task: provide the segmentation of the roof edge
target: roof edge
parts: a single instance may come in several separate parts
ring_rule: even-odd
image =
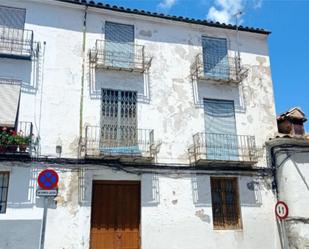
[[[216,22],[204,20],[178,16],[164,15],[166,14],[134,9],[126,8],[119,6],[101,3],[101,2],[96,3],[95,1],[91,0],[90,1],[84,0],[53,0],[55,1],[74,4],[81,5],[103,9],[119,12],[139,15],[158,18],[174,21],[182,22],[186,23],[202,25],[211,27],[229,29],[234,30],[236,29],[236,25],[227,24],[223,23]],[[266,30],[258,28],[239,26],[237,30],[267,35],[271,34],[271,31]]]

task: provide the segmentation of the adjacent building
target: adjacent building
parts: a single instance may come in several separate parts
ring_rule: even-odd
[[[0,142],[0,227],[1,233],[0,248],[39,248],[43,208],[42,198],[36,196],[38,173],[45,168],[54,168],[60,175],[57,197],[49,202],[44,248],[53,249],[68,248],[81,249],[141,249],[267,248],[272,249],[281,247],[274,209],[277,198],[272,168],[268,164],[265,142],[277,132],[274,100],[267,40],[270,32],[260,29],[235,26],[120,7],[92,1],[64,0],[10,0],[0,0]]]
[[[278,199],[285,202],[289,208],[288,216],[285,221],[281,225],[281,231],[284,243],[286,248],[296,249],[297,248],[309,248],[309,227],[308,223],[309,219],[309,213],[307,208],[309,197],[309,185],[308,181],[309,171],[308,167],[309,163],[309,136],[305,132],[303,123],[307,120],[305,115],[300,108],[292,108],[292,109],[282,114],[277,117],[278,127],[279,132],[276,137],[272,139],[267,143],[271,154],[272,161],[272,165],[276,172],[276,180],[278,192]]]

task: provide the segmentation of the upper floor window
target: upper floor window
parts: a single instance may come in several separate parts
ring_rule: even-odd
[[[122,91],[118,90],[102,89],[102,104],[101,127],[101,149],[103,153],[139,153],[137,137],[137,93],[132,91]]]
[[[235,115],[234,102],[229,100],[221,100],[205,99],[204,102],[205,124],[205,134],[206,154],[208,159],[217,160],[237,160],[239,155],[238,154],[238,146]]]
[[[5,26],[16,29],[24,29],[25,19],[26,15],[26,11],[25,9],[9,7],[5,6],[0,6],[0,24],[1,26]]]
[[[134,55],[135,51],[134,42],[134,25],[129,25],[110,22],[105,22],[105,42],[106,40],[105,47],[105,62],[110,66],[122,68],[130,68],[134,67]]]
[[[214,229],[241,229],[242,227],[240,208],[239,196],[238,189],[238,183],[237,178],[229,178],[211,177],[211,189],[212,203],[213,221]]]
[[[206,37],[202,37],[203,57],[204,68],[204,72],[205,76],[218,80],[228,80],[230,72],[228,59],[228,55],[227,40],[222,38]]]
[[[9,172],[0,172],[0,213],[4,213],[6,212],[7,198],[8,192],[9,176]]]

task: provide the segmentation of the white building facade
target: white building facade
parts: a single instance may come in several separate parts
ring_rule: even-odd
[[[238,36],[234,26],[121,8],[92,2],[44,0],[10,1],[0,0],[0,86],[1,90],[0,125],[1,129],[0,146],[0,185],[2,192],[0,203],[0,248],[39,248],[40,243],[43,206],[42,198],[36,196],[38,172],[46,168],[55,169],[59,174],[58,196],[49,202],[45,238],[45,248],[135,249],[280,248],[280,241],[274,211],[276,200],[271,169],[267,164],[265,141],[274,135],[277,129],[267,40],[269,32],[259,29],[240,27]]]

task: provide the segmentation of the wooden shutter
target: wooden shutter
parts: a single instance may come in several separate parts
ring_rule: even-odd
[[[26,14],[26,10],[24,9],[8,7],[4,6],[0,6],[0,25],[5,26],[12,28],[19,29],[24,29],[25,20]]]
[[[240,209],[239,196],[237,178],[220,178],[212,177],[211,180],[212,205],[213,215],[213,221],[214,229],[241,229],[242,227]]]

